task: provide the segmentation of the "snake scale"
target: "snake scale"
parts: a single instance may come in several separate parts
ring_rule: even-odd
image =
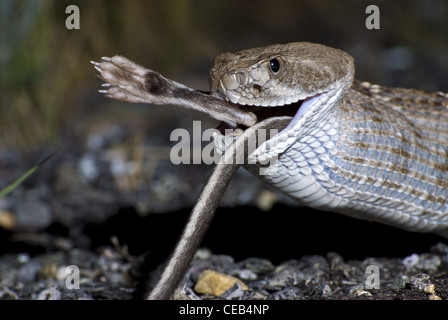
[[[411,231],[435,233],[448,238],[448,94],[440,92],[432,93],[411,89],[385,87],[355,80],[354,59],[344,51],[313,43],[298,42],[250,49],[234,53],[224,53],[216,57],[210,75],[211,94],[199,92],[168,79],[153,71],[139,66],[121,56],[103,58],[101,62],[92,62],[106,83],[101,91],[108,97],[123,101],[162,104],[172,104],[202,111],[223,122],[226,128],[269,128],[274,125],[281,130],[278,134],[259,144],[251,156],[261,161],[275,158],[277,162],[276,172],[266,175],[259,175],[261,163],[243,164],[247,169],[275,188],[285,193],[305,206],[340,213],[361,219],[376,221]],[[159,282],[150,298],[169,298],[187,266],[177,267],[174,262],[175,253],[171,261],[174,266],[165,268],[165,280]],[[229,175],[221,163],[214,170],[216,180]],[[177,259],[183,260],[181,250],[190,246],[185,242],[178,250]],[[213,197],[213,193],[206,186],[201,197]],[[181,275],[168,284],[168,279],[177,273]],[[216,208],[219,199],[210,206],[209,211]],[[224,148],[225,152],[236,152],[234,148]],[[190,227],[195,229],[199,223],[197,219]],[[215,188],[226,188],[225,183]],[[186,266],[191,260],[182,262]],[[208,224],[203,229],[204,234]]]

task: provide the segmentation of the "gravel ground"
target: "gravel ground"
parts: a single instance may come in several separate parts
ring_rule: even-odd
[[[448,296],[448,246],[438,243],[427,253],[412,255],[403,259],[391,258],[367,258],[361,261],[357,260],[344,261],[342,255],[332,252],[324,256],[318,255],[304,256],[297,260],[289,260],[276,265],[264,258],[248,258],[236,263],[233,257],[226,255],[213,255],[209,249],[200,249],[185,279],[185,284],[177,292],[175,298],[185,300],[209,300],[213,299],[246,300],[382,300],[446,300]],[[94,251],[70,248],[68,239],[52,239],[60,249],[31,256],[26,253],[8,254],[0,257],[0,299],[9,300],[25,299],[42,300],[93,300],[102,299],[125,300],[141,298],[142,292],[141,261],[137,258],[130,256],[121,248],[107,247]],[[235,285],[218,297],[208,294],[198,294],[193,289],[201,273],[208,269],[237,277],[247,285],[250,290],[243,291],[239,285]],[[369,279],[365,268],[373,265],[379,267],[379,288],[368,288]],[[73,288],[72,272],[69,266],[77,266],[79,270],[79,288]]]

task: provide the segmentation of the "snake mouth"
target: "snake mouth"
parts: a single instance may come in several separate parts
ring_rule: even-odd
[[[234,105],[245,111],[249,111],[257,116],[257,123],[274,118],[283,118],[280,125],[273,129],[279,130],[273,136],[269,130],[265,131],[265,135],[269,132],[269,137],[266,135],[267,140],[259,142],[258,140],[256,149],[250,155],[251,161],[255,160],[259,162],[268,161],[275,159],[292,145],[297,139],[299,135],[314,127],[316,119],[323,116],[326,117],[330,106],[335,102],[338,97],[338,88],[334,88],[327,91],[319,92],[304,99],[287,105],[268,108],[264,107]],[[235,129],[239,128],[244,131],[251,128],[240,124],[233,127],[228,124],[223,124],[218,127],[220,134],[216,136],[217,141],[216,146],[221,153],[226,149],[228,144],[236,140],[239,133],[235,133]]]
[[[297,115],[302,104],[306,100],[301,100],[290,104],[272,107],[255,106],[236,104],[234,105],[246,112],[251,112],[256,115],[258,123],[269,118],[283,116],[288,116],[293,118]],[[249,127],[239,124],[235,127],[230,126],[228,123],[221,121],[217,128],[223,136],[229,132],[225,129],[234,129],[239,128],[244,131]]]
[[[276,117],[290,118],[290,121],[285,121],[282,127],[277,127],[278,132],[259,145],[255,151],[251,155],[262,161],[276,157],[292,145],[299,135],[303,133],[306,128],[312,128],[315,121],[317,117],[325,116],[329,110],[328,106],[331,106],[337,98],[337,88],[321,92],[291,104],[267,108],[255,106],[244,106],[238,105],[238,108],[254,113],[257,117],[257,123],[261,122],[264,120]],[[229,141],[234,141],[239,134],[234,135],[234,130],[240,127],[243,131],[251,127],[240,125],[233,127],[227,124],[223,124],[217,128],[221,135],[227,138],[230,133]],[[224,130],[229,128],[233,130]]]
[[[277,106],[273,107],[249,106],[245,106],[244,109],[245,110],[252,112],[257,116],[257,122],[260,122],[264,120],[269,118],[283,116],[287,116],[294,117],[297,113],[305,100],[300,100],[290,104]]]

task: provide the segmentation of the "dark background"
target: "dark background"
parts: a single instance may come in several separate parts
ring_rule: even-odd
[[[300,41],[317,42],[345,50],[355,58],[357,79],[393,86],[411,87],[431,91],[448,91],[448,2],[443,0],[383,1],[326,1],[322,0],[250,1],[136,1],[0,1],[0,190],[54,150],[59,152],[21,186],[0,201],[0,254],[24,250],[36,253],[50,249],[47,242],[39,240],[42,234],[69,237],[77,246],[93,248],[109,243],[113,234],[136,255],[149,251],[163,257],[174,243],[211,167],[195,165],[174,166],[169,162],[170,132],[179,127],[191,130],[193,120],[203,120],[203,128],[216,126],[216,122],[196,112],[189,112],[168,106],[135,105],[107,100],[97,93],[101,83],[89,61],[116,54],[123,55],[172,79],[194,88],[208,90],[208,73],[215,55],[225,51],[234,51],[267,44]],[[321,213],[296,207],[245,172],[239,172],[203,244],[214,252],[230,254],[238,260],[250,256],[266,257],[278,262],[308,254],[322,254],[335,250],[347,258],[361,259],[368,256],[394,256],[402,258],[414,252],[424,251],[442,239],[434,236],[414,234],[329,213]],[[81,15],[80,30],[67,30],[65,7],[71,4],[78,5]],[[380,8],[380,30],[367,30],[365,9],[372,3]],[[25,232],[33,241],[32,249],[20,239]],[[268,205],[260,205],[267,198]]]

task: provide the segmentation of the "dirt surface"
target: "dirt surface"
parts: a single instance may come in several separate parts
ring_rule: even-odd
[[[411,255],[403,259],[391,258],[367,258],[361,261],[357,260],[344,261],[343,257],[333,251],[325,255],[304,256],[297,260],[289,260],[276,265],[263,258],[248,258],[236,263],[233,257],[226,255],[213,255],[208,249],[200,249],[185,279],[185,283],[176,294],[175,299],[190,300],[226,299],[231,300],[319,300],[323,299],[338,300],[446,300],[448,296],[448,245],[437,244],[427,253]],[[73,248],[69,240],[61,238],[47,239],[53,243],[54,250],[30,256],[25,250],[21,253],[3,255],[0,260],[0,299],[10,300],[25,299],[48,300],[93,300],[102,299],[125,300],[143,298],[146,290],[141,259],[129,255],[123,248],[105,247],[92,251]],[[225,291],[220,297],[196,294],[193,288],[201,272],[208,269],[217,271],[237,277],[247,284],[249,290],[243,291],[238,284]],[[74,266],[80,269],[79,288],[74,287],[74,281],[70,277]],[[370,272],[365,273],[370,265],[378,268],[378,285],[375,284]]]

